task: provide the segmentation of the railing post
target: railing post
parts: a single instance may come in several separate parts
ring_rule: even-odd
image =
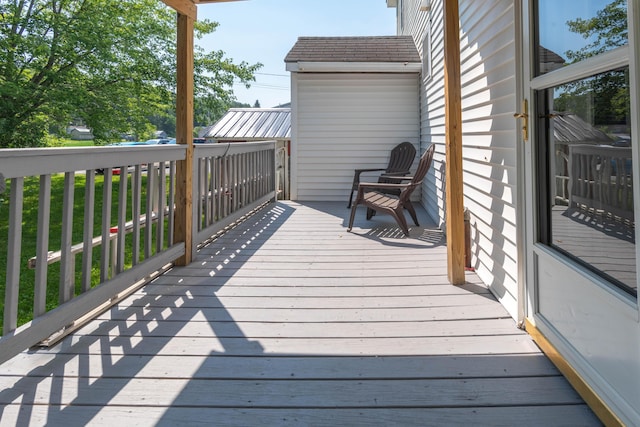
[[[461,285],[465,283],[464,259],[464,224],[462,154],[462,130],[461,107],[459,11],[458,0],[445,0],[444,5],[444,49],[445,85],[445,111],[446,179],[446,226],[448,265],[448,277],[450,282],[455,285]]]
[[[193,79],[194,17],[178,13],[177,32],[177,90],[176,113],[176,134],[177,144],[186,145],[186,159],[177,162],[176,173],[176,205],[175,238],[176,242],[185,242],[185,254],[175,262],[179,265],[186,265],[191,262],[193,254],[193,218],[192,214],[193,204],[193,170],[194,166],[193,129]]]

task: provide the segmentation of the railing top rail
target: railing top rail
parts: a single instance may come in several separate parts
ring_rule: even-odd
[[[606,145],[577,144],[572,144],[574,145],[569,145],[569,149],[571,153],[580,154],[597,154],[622,155],[631,156],[631,147],[618,147]]]
[[[237,142],[226,143],[202,144],[194,145],[195,151],[197,157],[218,156],[240,154],[261,151],[266,149],[275,148],[276,144],[276,140],[268,140],[270,141],[247,142],[235,143]]]
[[[6,178],[11,178],[95,169],[162,161],[184,160],[186,156],[186,146],[177,145],[163,146],[146,146],[142,145],[127,147],[118,146],[98,147],[52,148],[18,149],[0,149],[0,173]]]

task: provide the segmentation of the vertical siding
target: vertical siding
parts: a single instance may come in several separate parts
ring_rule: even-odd
[[[512,0],[460,0],[461,60],[463,139],[464,201],[471,214],[472,265],[482,279],[500,300],[513,317],[517,318],[516,205],[516,129],[513,114],[516,109],[516,61],[514,4]],[[442,0],[433,0],[431,12],[418,11],[420,0],[403,0],[404,22],[403,33],[412,35],[420,52],[426,29],[431,29],[432,72],[430,77],[423,76],[420,91],[421,113],[421,145],[423,149],[432,142],[438,145],[434,165],[434,174],[430,174],[428,183],[424,186],[422,198],[429,214],[443,223],[445,218],[444,205],[444,175],[445,139]]]
[[[295,179],[295,193],[291,197],[298,200],[333,201],[347,200],[353,177],[354,168],[386,167],[390,150],[400,142],[409,141],[418,145],[419,129],[418,74],[334,73],[298,73],[294,80],[295,106],[296,113],[293,124],[295,136],[292,167],[296,169],[291,177]]]

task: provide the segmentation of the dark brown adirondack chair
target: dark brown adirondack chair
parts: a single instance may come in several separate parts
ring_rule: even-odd
[[[406,182],[388,183],[369,183],[363,182],[359,183],[356,199],[352,207],[349,224],[347,231],[351,231],[355,216],[356,209],[359,204],[365,205],[370,209],[393,216],[405,235],[409,235],[408,227],[403,210],[407,209],[410,213],[417,227],[419,225],[414,207],[410,201],[410,197],[415,188],[420,186],[430,167],[433,159],[435,146],[433,143],[421,157],[415,174],[411,177],[397,177],[395,181],[404,181]],[[390,194],[388,190],[399,190],[399,195]],[[370,219],[369,214],[366,219]]]
[[[390,156],[388,165],[386,169],[376,168],[378,169],[356,169],[355,171],[347,208],[351,207],[353,196],[353,192],[358,190],[358,185],[360,181],[360,175],[365,172],[382,172],[381,176],[379,177],[378,182],[390,182],[387,177],[405,176],[410,173],[410,168],[414,160],[416,153],[415,147],[409,142],[403,142],[392,149]]]

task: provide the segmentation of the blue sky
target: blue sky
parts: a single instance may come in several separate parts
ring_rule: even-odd
[[[566,59],[566,50],[579,50],[594,39],[586,40],[580,35],[568,31],[566,22],[577,18],[588,19],[596,16],[597,12],[602,9],[613,0],[548,0],[540,2],[541,14],[541,45],[553,51]]]
[[[195,42],[208,50],[221,50],[236,63],[244,61],[252,64],[258,62],[264,65],[256,76],[256,81],[248,91],[241,85],[234,85],[234,92],[240,102],[254,104],[258,99],[262,107],[271,107],[290,101],[290,75],[285,69],[284,58],[299,36],[363,36],[396,35],[396,8],[387,8],[385,0],[249,0],[205,5],[198,6],[198,19],[206,18],[221,23],[216,32],[204,39]]]

